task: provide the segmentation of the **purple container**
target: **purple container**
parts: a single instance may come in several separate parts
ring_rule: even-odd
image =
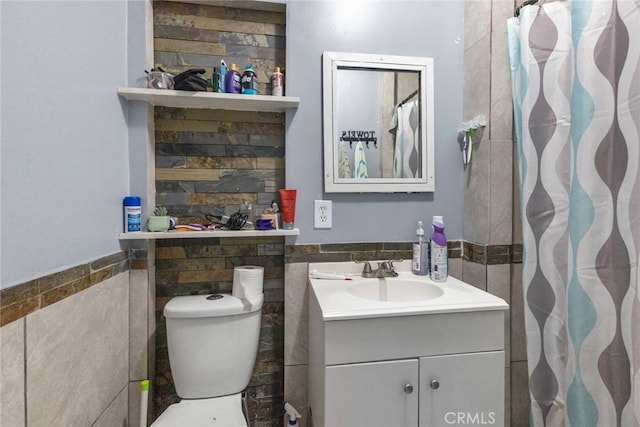
[[[433,223],[432,221],[433,231],[432,240],[437,244],[441,246],[445,246],[446,248],[447,242],[446,236],[444,235],[445,225],[439,222],[435,221]]]
[[[225,93],[231,93],[240,94],[242,90],[241,79],[241,75],[237,69],[237,67],[235,64],[231,64],[230,69],[226,72],[225,81]]]

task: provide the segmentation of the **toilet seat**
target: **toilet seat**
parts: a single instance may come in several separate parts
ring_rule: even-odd
[[[232,395],[206,399],[193,399],[183,400],[168,407],[151,426],[154,427],[248,427],[242,411],[242,393]]]

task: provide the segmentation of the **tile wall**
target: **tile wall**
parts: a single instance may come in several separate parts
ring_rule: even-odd
[[[508,426],[527,426],[529,398],[527,378],[526,347],[524,336],[524,317],[522,301],[521,276],[522,241],[518,203],[518,188],[513,132],[510,71],[508,61],[506,20],[513,16],[515,4],[513,0],[467,0],[465,4],[465,21],[471,25],[465,25],[465,88],[464,120],[468,120],[479,114],[485,115],[489,121],[480,140],[474,145],[474,159],[465,169],[463,239],[478,247],[487,247],[487,253],[504,251],[499,249],[509,245],[512,249],[511,262],[490,256],[484,261],[471,254],[463,262],[463,280],[479,285],[486,284],[488,291],[498,294],[510,303],[510,312],[507,321],[510,350],[506,368],[507,390]]]
[[[129,420],[137,420],[139,416],[139,392],[130,394],[130,390],[139,390],[139,382],[147,376],[148,356],[147,345],[150,335],[148,310],[150,289],[147,270],[133,270],[134,266],[140,266],[145,253],[121,252],[0,291],[0,426],[100,425],[128,425]]]
[[[158,241],[156,249],[156,366],[154,382],[156,395],[155,402],[155,412],[158,416],[167,406],[178,401],[173,383],[169,364],[166,335],[166,323],[162,313],[164,306],[173,296],[198,294],[231,293],[234,267],[242,265],[259,265],[264,267],[264,292],[265,302],[263,306],[260,339],[257,358],[252,377],[247,388],[249,413],[254,426],[275,426],[279,417],[284,393],[283,384],[284,371],[283,360],[284,336],[284,237],[272,237],[259,239],[247,238],[238,239],[230,238],[166,240]]]
[[[284,174],[284,113],[277,113],[155,108],[155,171],[156,203],[167,207],[170,215],[177,217],[179,223],[207,223],[206,215],[232,214],[246,200],[259,215],[278,195],[278,190],[285,187]],[[156,359],[154,404],[156,415],[178,399],[171,376],[166,345],[166,331],[161,309],[172,296],[231,291],[234,267],[242,265],[259,265],[265,267],[264,303],[258,356],[248,391],[249,413],[254,426],[279,426],[284,389],[284,237],[269,238],[221,238],[201,240],[188,239],[158,241],[156,249]],[[246,64],[252,64],[258,77],[260,94],[271,94],[270,77],[276,66],[284,68],[285,54],[285,13],[168,2],[154,2],[154,47],[155,63],[168,71],[178,72],[190,68],[204,68],[210,79],[213,66],[219,66],[221,58],[229,65],[235,62],[242,70]]]

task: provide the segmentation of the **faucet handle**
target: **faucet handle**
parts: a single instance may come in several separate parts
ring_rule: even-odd
[[[402,259],[397,259],[395,260],[389,260],[387,261],[389,268],[394,268],[394,264],[392,263],[397,262],[401,262],[404,260]]]
[[[362,269],[362,277],[373,277],[373,268],[371,268],[371,263],[368,261],[360,261],[356,259],[352,260],[357,264],[364,264],[364,266]]]
[[[371,265],[369,261],[364,261],[364,265],[362,273],[364,275],[368,274],[373,273],[373,271]]]
[[[363,263],[364,265],[362,273],[363,275],[368,274],[373,272],[370,262],[366,260],[365,261],[361,261],[354,259],[355,264],[359,264]]]

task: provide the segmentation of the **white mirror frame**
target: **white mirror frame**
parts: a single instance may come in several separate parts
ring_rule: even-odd
[[[383,193],[402,192],[431,192],[435,191],[434,168],[434,100],[433,75],[433,59],[431,58],[334,52],[323,52],[323,99],[324,171],[325,193],[368,193],[379,192]],[[421,165],[422,177],[416,178],[339,178],[338,171],[337,153],[339,132],[336,128],[334,119],[337,107],[334,102],[337,98],[337,73],[340,68],[356,69],[361,68],[368,70],[373,69],[407,71],[415,71],[419,73],[421,144]]]

